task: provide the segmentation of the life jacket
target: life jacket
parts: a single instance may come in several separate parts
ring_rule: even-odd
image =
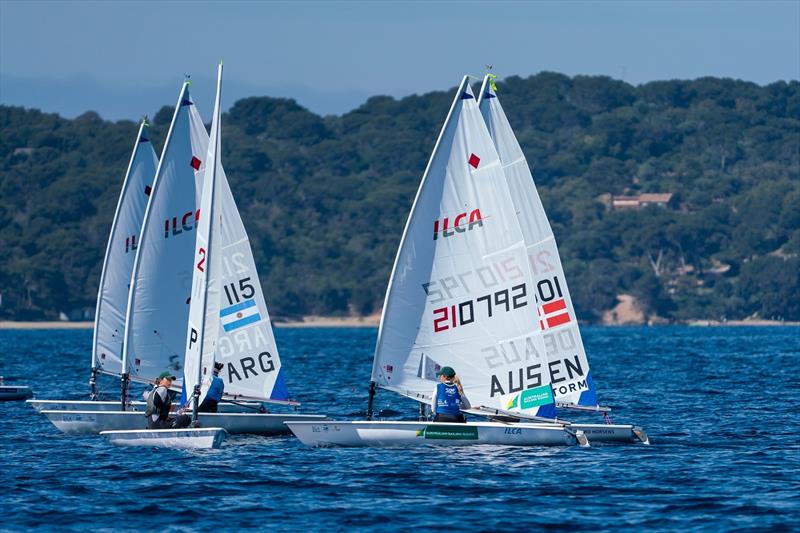
[[[171,404],[168,389],[167,392],[167,398],[160,407],[155,405],[157,393],[155,392],[162,386],[155,386],[149,393],[147,397],[147,404],[145,412],[145,417],[150,417],[157,414],[160,418],[164,418],[168,417]]]
[[[436,414],[444,414],[456,416],[460,414],[461,397],[457,385],[450,383],[439,383],[437,386],[437,397]]]
[[[224,381],[220,377],[216,375],[212,377],[211,382],[206,394],[206,399],[216,401],[220,401],[224,390]]]

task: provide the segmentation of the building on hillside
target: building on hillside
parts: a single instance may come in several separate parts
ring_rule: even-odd
[[[640,209],[649,205],[654,205],[663,207],[667,207],[673,196],[673,193],[644,193],[634,196],[611,196],[611,208],[616,210],[631,209]]]

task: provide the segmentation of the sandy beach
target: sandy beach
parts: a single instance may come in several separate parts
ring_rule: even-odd
[[[380,314],[363,317],[341,317],[307,316],[300,320],[282,320],[278,317],[273,323],[274,327],[279,328],[337,327],[343,328],[354,327],[377,327],[380,320]],[[93,322],[89,321],[74,322],[56,321],[0,321],[0,329],[93,329]]]
[[[378,327],[380,320],[380,314],[375,314],[363,317],[332,317],[312,315],[304,317],[300,320],[282,320],[278,317],[273,323],[275,328],[311,328],[316,327],[349,328],[359,327],[370,328]],[[93,322],[88,321],[76,322],[50,321],[0,321],[0,330],[5,329],[89,329],[93,328]],[[735,326],[800,326],[800,322],[765,320],[730,320],[725,322],[714,320],[692,320],[684,323],[689,326],[710,327]],[[605,324],[613,327],[615,325]]]

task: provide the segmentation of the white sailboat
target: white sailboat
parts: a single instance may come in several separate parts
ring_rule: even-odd
[[[611,408],[599,406],[590,369],[553,232],[537,191],[529,166],[497,96],[492,75],[486,75],[482,83],[478,106],[498,153],[524,239],[529,263],[534,278],[533,284],[538,314],[538,323],[531,323],[531,330],[542,330],[550,376],[558,408],[600,412],[606,415]],[[649,443],[646,433],[640,428],[632,425],[606,424],[572,424],[571,427],[583,430],[592,442],[611,441],[640,441]]]
[[[209,138],[185,83],[182,89],[153,186],[153,198],[147,208],[131,282],[123,362],[124,368],[130,368],[130,380],[152,381],[165,369],[182,376],[184,369],[184,349],[192,299],[192,277],[197,227],[202,218],[200,204]],[[221,375],[225,383],[225,400],[245,400],[289,406],[300,405],[290,399],[248,238],[221,165],[217,172],[218,201],[225,218],[220,230],[219,244],[221,267],[214,283],[223,301],[211,323],[217,324],[216,359],[225,365]],[[253,410],[249,412],[200,413],[199,421],[203,427],[224,427],[228,432],[272,435],[288,433],[284,420],[323,420],[325,416],[293,413],[266,413]],[[50,411],[42,411],[61,431],[77,434],[96,433],[106,430],[137,430],[145,425],[143,413],[131,411]]]
[[[222,68],[222,63],[218,68],[217,86],[210,138],[206,155],[199,214],[196,219],[194,264],[188,326],[186,335],[183,382],[183,396],[184,406],[188,403],[186,392],[190,392],[193,399],[192,428],[170,430],[167,434],[162,430],[116,431],[104,431],[100,433],[115,444],[188,448],[219,447],[226,434],[223,428],[205,428],[201,434],[197,430],[199,399],[204,376],[213,368],[218,338],[219,322],[222,243],[221,239],[222,221],[224,214],[218,201],[217,178],[221,170],[220,155],[220,107]]]
[[[215,449],[220,447],[226,436],[227,432],[220,428],[208,428],[198,427],[196,428],[149,430],[139,430],[105,431],[100,433],[111,443],[119,446],[158,447],[178,449]]]
[[[90,382],[92,400],[29,400],[28,403],[38,410],[114,410],[120,407],[120,401],[97,401],[96,374],[101,373],[119,377],[124,375],[122,357],[129,284],[143,219],[155,176],[158,159],[149,138],[147,120],[143,119],[140,124],[115,211],[102,267],[96,307],[92,349]]]
[[[542,335],[529,325],[537,322],[531,272],[520,227],[496,151],[466,77],[460,85],[425,172],[405,228],[389,282],[375,350],[367,421],[286,422],[301,442],[311,446],[378,446],[503,444],[512,446],[588,444],[583,434],[558,423],[508,424],[494,421],[462,423],[371,421],[372,401],[376,385],[420,402],[423,408],[431,399],[436,372],[445,365],[455,368],[472,403],[518,411],[536,420],[554,418],[555,409]]]

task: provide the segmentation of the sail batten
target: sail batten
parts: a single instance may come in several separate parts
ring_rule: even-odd
[[[510,189],[523,234],[528,257],[537,290],[538,329],[542,331],[546,346],[546,352],[556,399],[560,402],[582,405],[597,405],[597,398],[579,328],[574,308],[572,303],[554,235],[535,185],[528,163],[492,86],[490,76],[485,76],[481,90],[478,106],[501,160],[504,175]]]

